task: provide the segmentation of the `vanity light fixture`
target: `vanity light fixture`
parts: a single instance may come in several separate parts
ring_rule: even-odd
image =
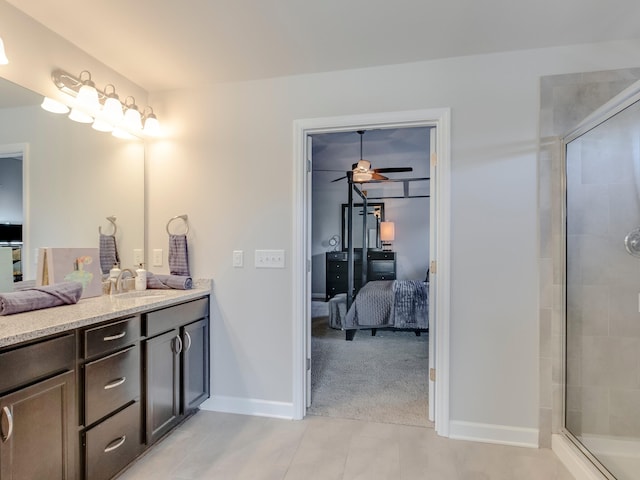
[[[52,79],[57,88],[70,97],[68,102],[63,99],[64,103],[73,106],[68,118],[83,123],[93,123],[92,128],[104,132],[111,132],[115,136],[121,138],[134,138],[141,135],[158,135],[160,130],[158,121],[151,107],[147,107],[150,112],[144,116],[145,129],[143,126],[143,118],[133,96],[126,97],[125,102],[121,102],[114,85],[109,84],[102,90],[96,88],[89,71],[83,70],[78,77],[72,75],[60,69],[52,71]],[[43,109],[56,113],[65,113],[70,110],[63,104],[47,97],[42,104]]]
[[[9,61],[6,55],[4,45],[2,38],[0,38],[0,65],[5,65],[9,63]]]
[[[153,111],[153,107],[147,106],[144,111],[145,112],[144,116],[143,125],[144,123],[143,132],[150,136],[160,136],[160,128],[159,123],[156,116]],[[146,113],[148,109],[150,113]]]
[[[44,97],[43,101],[41,105],[43,109],[52,113],[61,114],[65,114],[69,112],[69,107],[58,101],[48,97]]]
[[[137,105],[135,103],[135,97],[130,96],[125,99],[124,106],[126,110],[125,110],[123,122],[123,126],[133,130],[142,130],[142,117]],[[128,103],[129,99],[131,99],[131,103]]]

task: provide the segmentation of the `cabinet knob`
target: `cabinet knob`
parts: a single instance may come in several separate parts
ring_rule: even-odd
[[[126,435],[122,435],[124,436],[117,438],[104,448],[104,452],[107,453],[117,449],[118,448],[124,444],[126,440]]]
[[[192,343],[191,337],[189,333],[189,332],[186,331],[184,332],[187,343],[187,344],[185,347],[185,352],[189,351],[191,347]]]
[[[103,337],[103,341],[107,342],[108,341],[112,341],[120,339],[126,336],[126,331],[124,331],[120,333],[114,335],[108,336]]]
[[[111,382],[103,387],[105,391],[106,390],[112,389],[121,385],[126,382],[126,376],[125,376]]]
[[[182,352],[183,348],[183,343],[181,337],[178,335],[177,334],[175,338],[177,346],[175,352],[176,354],[180,354]]]

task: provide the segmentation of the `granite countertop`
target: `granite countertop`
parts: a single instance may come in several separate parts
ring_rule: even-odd
[[[194,281],[194,288],[187,290],[175,290],[152,289],[139,292],[134,291],[115,295],[105,295],[80,300],[77,304],[61,306],[4,316],[0,316],[0,347],[3,347],[65,331],[83,327],[100,322],[172,305],[204,296],[212,292],[212,281],[205,279]]]

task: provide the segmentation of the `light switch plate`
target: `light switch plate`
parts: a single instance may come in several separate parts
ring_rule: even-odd
[[[153,266],[160,267],[163,265],[163,250],[161,249],[153,249]]]
[[[144,263],[144,259],[143,250],[141,249],[134,249],[133,252],[133,263],[136,267],[139,265]]]
[[[233,267],[239,268],[243,267],[243,251],[241,250],[234,250],[233,253]]]
[[[285,254],[284,250],[255,250],[255,268],[285,268]]]

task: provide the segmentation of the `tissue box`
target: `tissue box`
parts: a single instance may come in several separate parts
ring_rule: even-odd
[[[81,298],[93,297],[102,295],[102,283],[100,261],[98,248],[54,248],[48,247],[38,249],[38,259],[36,285],[49,285],[66,281],[76,281],[82,283],[83,287]]]

